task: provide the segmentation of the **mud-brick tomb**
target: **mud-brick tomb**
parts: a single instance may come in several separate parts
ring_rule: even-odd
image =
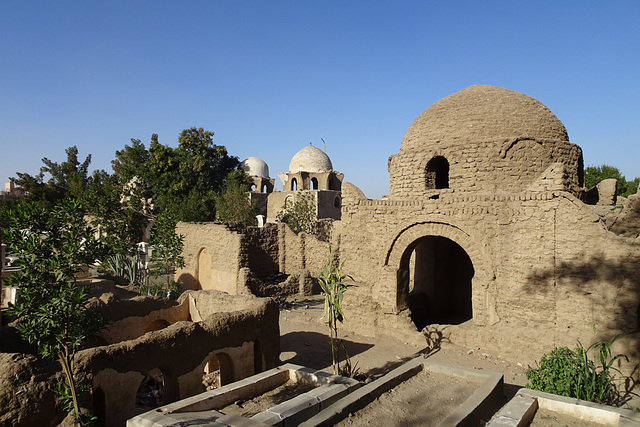
[[[369,336],[390,336],[425,345],[424,328],[443,331],[451,342],[473,348],[482,347],[529,364],[554,348],[619,336],[612,351],[626,353],[631,361],[620,366],[627,375],[640,360],[640,195],[615,198],[615,184],[606,181],[588,193],[584,186],[582,149],[570,141],[564,125],[545,105],[526,95],[499,87],[472,86],[436,102],[416,118],[402,139],[399,152],[388,157],[389,195],[381,200],[372,200],[335,170],[327,154],[314,146],[305,147],[293,157],[288,171],[280,174],[284,190],[276,192],[266,162],[252,156],[242,164],[255,183],[251,196],[257,203],[261,227],[248,227],[223,223],[179,223],[177,232],[185,236],[185,267],[175,275],[186,291],[176,303],[140,297],[125,299],[111,283],[94,282],[91,304],[112,320],[92,347],[78,353],[77,364],[88,376],[93,397],[85,405],[110,425],[119,426],[145,408],[160,390],[164,404],[201,393],[206,379],[214,388],[278,366],[280,346],[278,305],[268,297],[317,293],[320,270],[331,255],[355,281],[343,301],[348,320],[342,327]],[[49,385],[62,375],[56,364],[30,355],[7,326],[0,333],[0,425],[54,425],[58,422]],[[318,218],[315,232],[294,234],[287,225],[276,223],[276,215],[286,201],[295,201],[304,194],[312,198]]]

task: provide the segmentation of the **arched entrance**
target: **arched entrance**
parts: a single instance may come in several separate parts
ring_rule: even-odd
[[[206,248],[202,248],[198,254],[197,263],[197,281],[199,288],[205,290],[213,288],[213,284],[211,278],[213,263],[212,258]]]
[[[430,324],[459,324],[471,319],[473,315],[472,304],[472,281],[475,271],[469,256],[463,248],[451,239],[445,237],[429,235],[418,238],[408,245],[401,258],[398,273],[398,298],[404,300],[404,305],[410,308],[412,320],[419,330]]]

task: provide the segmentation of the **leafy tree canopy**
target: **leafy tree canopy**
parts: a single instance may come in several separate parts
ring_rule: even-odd
[[[12,178],[13,182],[22,189],[25,195],[25,201],[37,201],[44,202],[51,206],[57,202],[66,198],[73,198],[79,200],[84,192],[89,182],[88,169],[91,162],[91,155],[89,154],[81,164],[78,159],[78,150],[76,145],[65,150],[67,156],[67,160],[59,164],[45,157],[41,161],[45,164],[40,168],[40,172],[35,176],[25,173],[17,173],[18,178]],[[49,179],[45,181],[47,174]]]
[[[179,146],[175,149],[161,144],[156,140],[152,139],[149,150],[150,160],[148,164],[149,176],[157,195],[157,204],[160,209],[169,211],[178,221],[207,221],[215,219],[215,201],[216,193],[220,191],[228,174],[237,168],[239,161],[236,156],[229,156],[225,147],[215,145],[212,140],[213,132],[207,131],[202,128],[193,127],[182,131],[178,139]]]
[[[640,182],[640,178],[636,178],[632,181],[627,181],[620,171],[615,167],[606,164],[599,166],[592,166],[586,167],[584,171],[585,183],[587,189],[590,189],[594,187],[600,182],[605,179],[617,179],[617,190],[616,195],[626,197],[637,192],[638,186]]]
[[[257,225],[256,212],[256,202],[250,200],[248,194],[250,190],[250,178],[242,169],[238,169],[228,174],[223,189],[216,197],[216,207],[218,219],[223,221],[238,222],[248,226]]]

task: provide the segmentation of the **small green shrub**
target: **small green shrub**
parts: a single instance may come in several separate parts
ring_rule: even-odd
[[[181,295],[182,291],[181,285],[171,279],[169,286],[169,290],[165,285],[157,283],[155,284],[142,284],[140,287],[140,294],[144,296],[156,296],[168,299],[176,300]]]
[[[579,340],[578,345],[574,350],[565,347],[557,348],[542,357],[537,368],[530,368],[525,372],[530,383],[526,387],[541,391],[598,403],[615,406],[622,406],[628,401],[629,396],[620,392],[615,385],[615,373],[621,373],[614,365],[617,360],[623,358],[628,361],[627,356],[620,354],[612,357],[611,348],[617,337],[610,342],[596,342],[585,349]],[[592,360],[589,355],[591,352],[595,353]]]
[[[127,284],[136,285],[141,283],[143,279],[143,273],[140,267],[139,255],[137,253],[133,256],[128,256],[121,254],[114,254],[106,258],[105,259],[100,268],[104,272],[117,278],[122,278]]]
[[[276,222],[287,224],[294,233],[298,234],[301,232],[312,233],[316,224],[317,212],[315,197],[313,194],[307,191],[299,191],[293,203],[288,198],[281,210],[277,215]]]

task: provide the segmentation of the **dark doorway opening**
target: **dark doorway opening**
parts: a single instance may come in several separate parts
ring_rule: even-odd
[[[427,236],[414,241],[406,250],[402,258],[398,278],[398,296],[400,308],[407,307],[411,310],[411,317],[418,330],[422,330],[426,326],[432,324],[460,324],[472,318],[472,279],[474,275],[474,270],[471,260],[463,248],[450,239],[438,236]]]

